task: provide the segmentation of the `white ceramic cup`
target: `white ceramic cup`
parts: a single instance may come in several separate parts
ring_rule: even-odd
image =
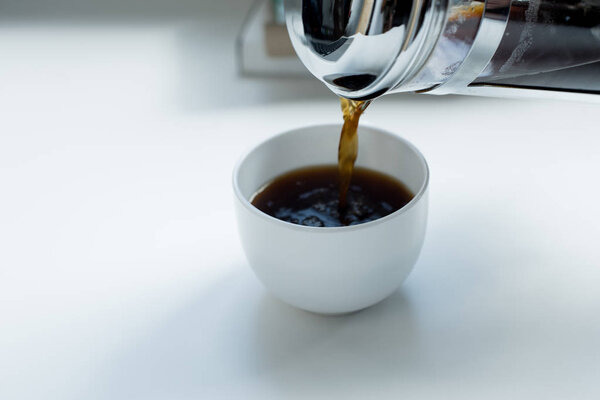
[[[276,219],[255,208],[250,202],[257,190],[281,174],[302,167],[336,163],[340,125],[317,125],[289,131],[269,139],[257,146],[241,158],[233,171],[233,184],[238,225],[242,245],[248,260],[258,278],[276,297],[293,306],[316,313],[337,314],[352,312],[374,305],[395,292],[409,274],[417,260],[424,240],[427,220],[429,168],[422,154],[409,142],[391,133],[366,125],[361,125],[359,131],[359,154],[356,164],[388,174],[402,181],[416,196],[400,210],[372,222],[346,227],[312,227],[297,225]]]

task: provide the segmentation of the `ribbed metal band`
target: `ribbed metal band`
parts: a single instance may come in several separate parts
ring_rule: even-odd
[[[461,64],[451,77],[445,82],[425,92],[438,95],[464,92],[467,87],[482,73],[494,55],[503,37],[509,16],[511,0],[486,0],[485,7],[477,34],[467,55]]]

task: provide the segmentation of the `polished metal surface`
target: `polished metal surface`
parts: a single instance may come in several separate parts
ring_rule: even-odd
[[[511,61],[520,60],[527,49],[532,48],[534,28],[538,47],[546,41],[543,29],[554,32],[572,17],[574,22],[562,30],[575,29],[585,40],[572,39],[572,44],[564,51],[564,43],[560,55],[550,42],[547,51],[527,55],[535,61],[541,57],[548,62],[547,70],[532,71],[523,67],[518,76],[577,67],[586,63],[598,61],[593,45],[598,37],[596,25],[590,26],[598,12],[594,6],[590,13],[569,8],[561,3],[547,2],[545,13],[538,13],[541,0],[520,2],[518,7],[507,0],[286,0],[286,20],[293,45],[299,57],[312,74],[322,81],[337,95],[352,99],[372,99],[384,94],[399,92],[416,92],[436,94],[497,92],[498,88],[480,88],[486,81],[480,78],[493,70],[493,60],[509,51]],[[589,92],[578,87],[565,85],[560,80],[557,85],[545,84],[542,89],[562,91]],[[565,21],[559,23],[547,15],[551,11],[565,16]],[[521,39],[505,48],[499,48],[510,36]],[[572,47],[571,58],[563,57]],[[585,53],[583,58],[572,56]],[[495,86],[504,84],[500,79]],[[514,28],[509,32],[510,22]]]
[[[312,73],[338,95],[355,99],[372,98],[385,93],[403,80],[408,80],[421,69],[434,47],[443,26],[446,0],[415,0],[411,1],[389,0],[286,0],[286,21],[292,42],[300,58]]]
[[[432,94],[447,94],[464,92],[465,88],[470,84],[478,77],[488,64],[494,55],[501,41],[505,31],[509,16],[511,0],[497,0],[486,2],[477,34],[467,55],[459,67],[455,70],[450,79],[426,92]]]

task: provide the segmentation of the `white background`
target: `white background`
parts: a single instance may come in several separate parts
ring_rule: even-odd
[[[134,1],[94,3],[58,1],[49,6],[30,1],[6,2],[0,30],[0,399],[279,399],[283,398],[530,399],[597,399],[600,394],[600,185],[599,106],[591,104],[409,95],[385,98],[371,105],[365,119],[408,138],[422,150],[431,167],[430,221],[423,253],[412,275],[395,295],[369,310],[347,317],[323,317],[292,309],[268,295],[252,274],[239,245],[232,209],[230,170],[242,151],[277,132],[309,124],[340,120],[337,100],[313,80],[242,79],[235,74],[233,40],[249,2],[150,2],[138,10]]]

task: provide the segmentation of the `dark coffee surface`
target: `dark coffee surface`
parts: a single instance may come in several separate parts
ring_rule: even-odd
[[[339,181],[338,166],[333,165],[311,167],[295,170],[280,176],[270,183],[252,198],[252,204],[265,213],[281,220],[301,225],[323,227],[335,227],[359,224],[375,220],[390,214],[406,205],[414,196],[401,182],[387,175],[366,168],[356,167],[353,172],[347,196],[346,208],[339,208]]]

